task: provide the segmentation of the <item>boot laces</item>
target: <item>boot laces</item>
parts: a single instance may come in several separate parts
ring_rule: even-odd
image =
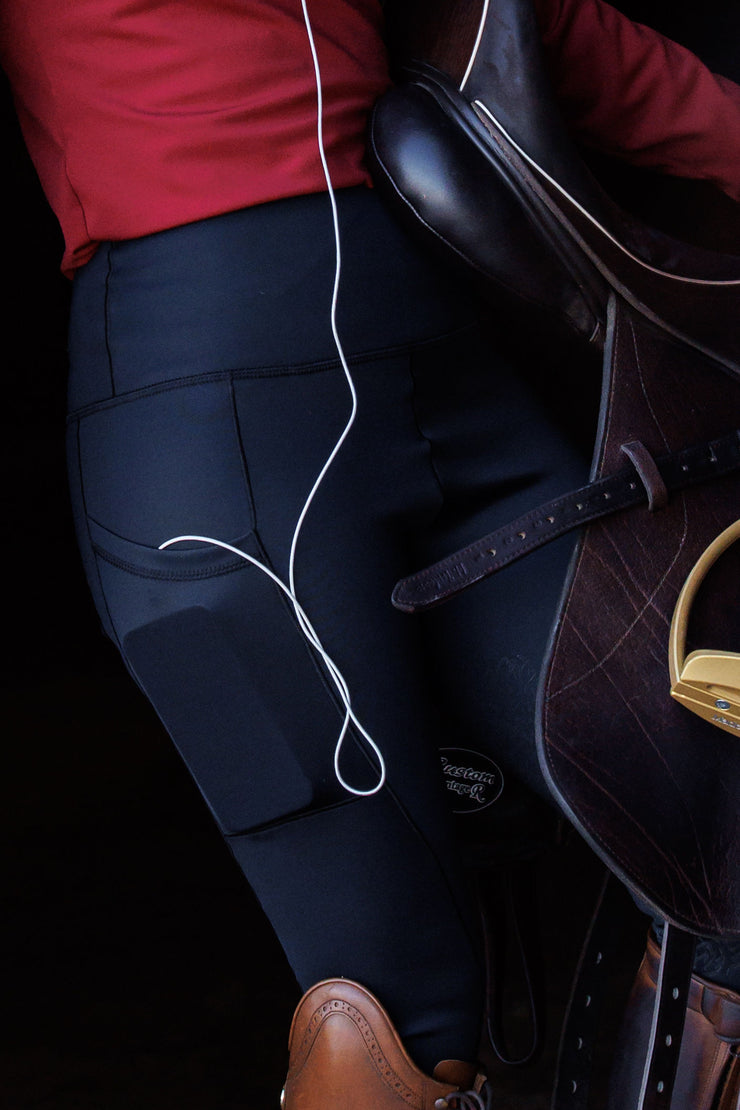
[[[493,1100],[491,1086],[486,1082],[479,1093],[474,1090],[453,1092],[437,1103],[440,1107],[444,1106],[452,1110],[493,1110]]]

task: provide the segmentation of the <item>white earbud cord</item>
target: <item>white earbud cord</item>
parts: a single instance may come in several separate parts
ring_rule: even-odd
[[[337,328],[336,313],[341,272],[341,249],[338,214],[335,194],[327,162],[323,139],[323,98],[320,68],[311,24],[305,0],[300,0],[313,63],[317,96],[317,138],[319,154],[331,207],[335,246],[335,267],[330,316],[332,334],[339,359],[350,391],[351,409],[347,423],[313,484],[299,515],[291,542],[287,585],[266,565],[235,546],[214,538],[197,535],[180,535],[160,544],[160,551],[180,542],[198,542],[212,545],[231,552],[247,561],[267,575],[291,601],[301,631],[322,660],[337,690],[344,709],[344,719],[334,752],[334,773],[341,786],[351,794],[358,796],[372,796],[384,787],[386,775],[385,761],[378,746],[356,716],[352,707],[347,683],[338,667],[324,649],[317,634],[296,595],[295,568],[297,544],[307,514],[319,488],[345,441],[355,420],[357,409],[357,395]],[[370,789],[356,789],[345,780],[340,769],[341,750],[351,722],[371,748],[377,758],[379,775],[378,782]]]

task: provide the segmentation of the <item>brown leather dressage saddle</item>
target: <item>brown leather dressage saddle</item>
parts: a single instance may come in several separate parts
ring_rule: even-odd
[[[667,922],[659,1003],[638,1107],[668,1108],[685,1007],[694,937],[740,937],[740,655],[740,569],[740,450],[740,257],[701,249],[666,235],[625,213],[596,182],[565,130],[544,75],[531,0],[428,0],[407,45],[399,82],[376,106],[369,149],[377,185],[417,231],[480,279],[494,297],[517,301],[545,321],[603,350],[603,387],[591,482],[398,583],[392,601],[409,613],[439,603],[574,527],[580,534],[542,670],[536,738],[543,772],[560,807],[614,874]],[[693,571],[690,585],[670,634],[680,593]],[[574,1092],[561,1105],[584,1106]],[[559,1082],[578,1088],[569,1072]]]

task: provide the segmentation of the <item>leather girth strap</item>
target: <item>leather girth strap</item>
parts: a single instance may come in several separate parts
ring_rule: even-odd
[[[448,600],[463,590],[543,545],[575,528],[624,509],[645,504],[650,512],[666,506],[669,495],[696,483],[708,481],[740,469],[740,428],[712,441],[698,444],[655,458],[639,440],[621,444],[621,452],[632,462],[614,474],[597,479],[587,485],[544,504],[434,564],[399,581],[393,591],[392,604],[404,612],[416,612]]]
[[[624,888],[606,871],[604,880],[574,982],[562,1034],[551,1110],[587,1110],[592,1060],[602,1001],[623,914]],[[664,933],[658,982],[649,1044],[643,1046],[646,1056],[638,1103],[629,1110],[670,1110],[690,989],[696,939],[694,935],[667,924]]]

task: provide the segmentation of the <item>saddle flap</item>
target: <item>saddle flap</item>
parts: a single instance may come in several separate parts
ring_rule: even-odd
[[[699,933],[726,935],[740,932],[740,735],[701,720],[670,696],[669,641],[672,616],[684,581],[708,545],[738,518],[740,475],[732,473],[673,494],[663,508],[632,507],[588,525],[574,557],[541,683],[538,740],[542,768],[557,799],[598,853],[654,910],[678,925]],[[740,412],[740,379],[653,326],[620,299],[614,299],[610,349],[606,353],[600,441],[594,476],[599,477],[619,465],[622,444],[637,440],[653,454],[683,447],[687,437],[708,439],[735,423]],[[730,650],[740,634],[740,551],[729,548],[709,573],[697,596],[688,631],[689,645]]]

